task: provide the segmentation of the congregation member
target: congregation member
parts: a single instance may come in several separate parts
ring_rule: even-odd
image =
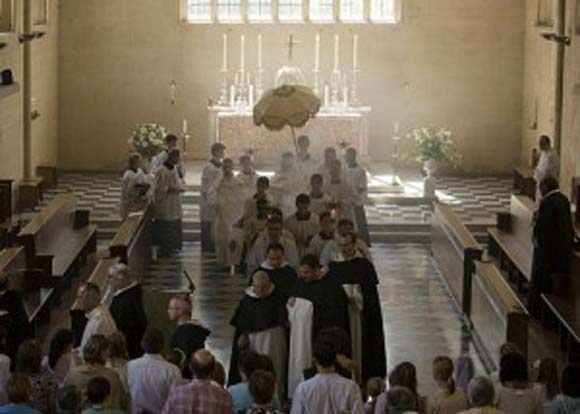
[[[453,361],[449,357],[443,356],[437,356],[433,362],[433,376],[437,385],[437,389],[427,397],[426,404],[426,414],[456,414],[469,408],[469,402],[466,395],[462,390],[457,388],[453,377],[454,369]]]
[[[289,152],[282,153],[281,168],[275,173],[270,182],[271,189],[276,203],[283,212],[284,217],[288,217],[293,213],[295,204],[295,197],[300,193],[304,191],[302,179],[297,170],[295,164],[295,158],[293,153]]]
[[[285,221],[284,226],[293,236],[297,249],[299,258],[305,255],[311,240],[319,230],[319,220],[317,215],[310,211],[310,197],[306,194],[302,193],[297,196],[295,202],[296,212],[290,216]]]
[[[168,134],[165,138],[165,142],[166,148],[161,151],[152,161],[152,174],[155,176],[167,161],[169,157],[170,152],[178,147],[178,140],[177,136],[172,134]],[[177,164],[174,171],[177,175],[180,180],[185,181],[185,168],[181,159]]]
[[[67,374],[71,368],[75,363],[73,352],[74,344],[74,335],[72,331],[68,329],[60,329],[55,333],[50,342],[49,345],[48,355],[43,358],[42,367],[53,374],[59,386],[63,384]]]
[[[128,266],[121,263],[112,266],[109,270],[109,288],[112,294],[112,299],[109,310],[117,328],[126,337],[128,354],[131,359],[136,358],[142,355],[141,342],[142,337],[147,327],[147,317],[145,313],[143,302],[143,293],[141,285],[135,279],[131,277]]]
[[[323,336],[315,341],[313,348],[313,355],[318,372],[314,377],[299,384],[294,394],[291,411],[292,414],[309,414],[313,413],[332,414],[343,412],[354,414],[364,414],[364,408],[359,387],[354,381],[342,377],[335,372],[336,356],[335,345],[327,338]]]
[[[310,190],[309,194],[311,202],[311,211],[319,215],[330,210],[331,199],[328,194],[325,194],[323,190],[324,188],[324,180],[322,174],[313,174],[310,178],[309,185],[310,183]]]
[[[507,413],[512,414],[543,414],[544,392],[541,385],[531,382],[529,378],[527,361],[521,353],[517,352],[511,352],[504,355],[500,361],[500,383],[496,392],[496,404],[498,408]]]
[[[0,406],[4,405],[8,403],[8,398],[6,392],[6,385],[8,380],[10,376],[11,364],[11,360],[7,353],[7,338],[8,334],[4,326],[0,325]]]
[[[9,279],[9,275],[5,270],[0,270],[0,310],[8,312],[3,321],[4,326],[9,333],[7,340],[7,355],[11,361],[15,361],[16,354],[19,346],[23,341],[34,336],[33,328],[29,322],[28,316],[22,299],[19,293],[10,287]]]
[[[336,148],[332,147],[327,147],[324,151],[323,157],[323,161],[316,171],[316,173],[322,176],[324,184],[330,182],[331,175],[330,172],[333,163],[338,160]]]
[[[252,285],[248,287],[230,322],[235,329],[230,367],[230,373],[235,379],[239,378],[239,372],[234,372],[237,370],[239,357],[238,340],[242,335],[247,337],[248,345],[250,351],[269,356],[273,361],[278,380],[278,395],[282,399],[285,388],[285,376],[287,361],[287,342],[285,328],[287,322],[286,305],[286,297],[272,284],[267,273],[263,271],[258,271],[252,277]]]
[[[396,386],[386,391],[387,398],[386,413],[391,414],[417,414],[417,401],[416,401],[413,393],[405,387]]]
[[[338,262],[344,260],[341,250],[337,242],[337,237],[349,233],[356,233],[353,221],[348,219],[340,219],[337,224],[334,239],[328,242],[323,249],[320,255],[320,261],[323,266],[328,267],[331,262]],[[369,249],[363,240],[357,237],[356,245],[357,253],[368,260],[372,262],[372,257]]]
[[[79,414],[81,411],[82,397],[80,391],[74,385],[69,385],[60,387],[57,393],[58,409],[58,414]]]
[[[107,338],[107,340],[109,345],[107,354],[106,367],[113,369],[117,373],[126,393],[129,393],[128,382],[127,365],[129,361],[129,357],[125,337],[121,332],[116,332]]]
[[[324,249],[329,242],[333,240],[335,235],[334,222],[331,217],[331,212],[325,211],[319,215],[319,230],[311,239],[307,250],[307,254],[312,254],[318,257],[320,257]]]
[[[542,197],[541,184],[543,180],[549,177],[558,178],[559,176],[559,167],[560,161],[556,150],[552,147],[551,140],[548,136],[542,135],[539,140],[540,155],[538,163],[534,171],[533,177],[536,183],[536,198],[535,203],[536,209],[539,208]]]
[[[155,223],[156,243],[159,249],[159,256],[164,257],[168,257],[182,248],[182,194],[185,190],[184,185],[175,170],[180,162],[181,152],[177,149],[172,149],[169,153],[167,160],[156,174],[154,188],[154,209]]]
[[[118,374],[111,368],[105,366],[106,362],[109,344],[106,338],[102,335],[93,335],[88,341],[86,345],[83,349],[83,363],[72,368],[65,380],[65,385],[74,385],[81,391],[82,395],[83,407],[89,407],[89,402],[87,396],[87,387],[92,378],[101,377],[109,381],[112,390],[111,397],[105,408],[113,408],[125,410],[129,408],[128,396]]]
[[[256,183],[259,177],[255,169],[253,164],[252,159],[249,155],[243,155],[239,158],[240,170],[236,177],[244,186],[247,191],[252,192],[256,185]]]
[[[336,355],[335,371],[344,378],[356,380],[359,368],[349,356],[351,353],[351,348],[350,339],[348,333],[342,329],[337,327],[323,328],[318,334],[318,338],[324,337],[331,341],[335,345]],[[302,375],[304,380],[310,379],[318,373],[316,364],[303,370]]]
[[[270,215],[270,205],[267,199],[258,199],[255,204],[256,208],[254,215],[250,216],[244,216],[243,221],[243,235],[244,251],[241,257],[245,257],[249,250],[249,249],[254,243],[259,234],[265,231],[267,227],[267,223]]]
[[[30,405],[30,401],[32,390],[30,379],[26,374],[14,372],[8,380],[6,386],[6,390],[9,403],[0,407],[0,414],[46,414],[34,408]]]
[[[211,378],[216,362],[214,357],[208,350],[202,349],[195,352],[191,361],[191,369],[195,378],[188,384],[172,388],[162,411],[163,414],[189,414],[193,413],[208,414],[233,414],[233,406],[231,398],[225,389],[216,386],[211,382]]]
[[[494,403],[495,399],[495,392],[494,387],[490,379],[482,376],[478,376],[473,378],[469,383],[468,388],[468,397],[471,408],[461,412],[458,414],[504,414],[504,412],[496,407]],[[512,414],[506,412],[505,414]]]
[[[184,374],[187,378],[191,378],[191,374],[189,369],[190,359],[194,352],[205,347],[205,343],[212,331],[202,326],[192,319],[192,306],[190,298],[182,294],[171,297],[168,306],[168,316],[170,321],[176,323],[177,326],[170,339],[170,348],[180,350],[184,357],[185,370]]]
[[[544,414],[576,414],[580,413],[580,365],[577,363],[565,367],[562,373],[561,382],[561,393],[549,404],[544,406]]]
[[[300,174],[304,187],[308,186],[311,176],[315,173],[317,166],[317,162],[310,152],[310,138],[306,135],[300,135],[297,139],[296,167],[298,174]]]
[[[209,197],[214,186],[222,175],[222,159],[224,159],[226,147],[220,143],[214,143],[211,147],[211,158],[202,170],[200,193],[200,205],[199,205],[201,225],[201,247],[203,252],[213,252],[214,248],[213,229],[214,213],[214,209],[210,202]]]
[[[115,322],[105,304],[101,304],[101,293],[100,289],[96,284],[89,282],[79,288],[77,294],[77,302],[79,307],[85,314],[87,318],[87,322],[83,333],[79,349],[82,356],[85,347],[93,335],[102,335],[107,337],[117,331]]]
[[[140,154],[136,153],[131,153],[128,159],[128,167],[122,177],[121,190],[120,215],[123,220],[131,213],[145,210],[149,201],[149,190],[151,186],[150,179],[146,173],[142,170],[142,159]]]
[[[221,269],[227,269],[239,263],[239,254],[235,256],[236,244],[237,239],[241,244],[241,237],[236,238],[234,235],[235,226],[239,228],[239,233],[242,233],[240,222],[243,217],[243,210],[239,207],[243,204],[247,194],[243,184],[234,174],[234,165],[232,160],[225,158],[222,163],[222,173],[221,178],[217,181],[213,190],[212,203],[214,207],[214,236],[217,266]],[[241,250],[241,245],[237,247]]]
[[[359,351],[357,356],[361,358],[360,364],[363,384],[371,377],[384,377],[386,373],[386,355],[384,341],[383,322],[378,290],[378,277],[373,263],[366,259],[357,248],[357,237],[354,233],[350,232],[337,237],[336,241],[340,250],[340,260],[329,262],[329,272],[332,278],[339,280],[345,288],[350,298],[351,318],[351,331],[353,346],[353,351]],[[353,319],[359,319],[356,338],[352,328],[358,324],[353,323]],[[356,286],[360,291],[360,298],[357,294]],[[354,346],[355,343],[360,344],[357,350]],[[360,323],[361,319],[365,323]]]
[[[542,303],[541,294],[551,292],[552,287],[551,276],[558,273],[563,274],[568,272],[572,254],[574,231],[570,209],[570,204],[565,195],[560,192],[557,179],[553,177],[547,177],[540,183],[541,199],[539,208],[535,217],[533,230],[534,246],[531,281],[528,298],[528,311],[537,318],[541,317],[541,309]]]
[[[324,179],[324,193],[328,195],[331,201],[329,207],[335,219],[348,219],[354,222],[355,218],[355,203],[357,196],[356,190],[348,179],[340,161],[336,160],[330,164],[328,180]]]
[[[405,361],[396,366],[391,372],[388,377],[389,388],[400,387],[408,389],[412,394],[417,405],[417,410],[420,414],[426,412],[423,408],[424,405],[423,400],[420,396],[417,390],[418,386],[416,367],[411,362]],[[389,403],[388,400],[388,393],[382,393],[377,399],[374,414],[384,414],[386,411]]]
[[[386,388],[386,383],[384,379],[377,377],[373,377],[367,381],[366,388],[367,401],[365,403],[365,414],[374,414],[376,405],[377,399],[381,394],[385,392]]]
[[[346,165],[346,176],[351,185],[353,186],[354,192],[353,202],[354,206],[354,219],[359,237],[365,242],[368,247],[371,243],[369,230],[364,205],[368,195],[368,187],[367,172],[359,163],[357,159],[357,153],[356,149],[349,147],[346,151],[345,157]]]
[[[125,414],[126,411],[120,409],[107,407],[111,398],[112,393],[111,384],[106,378],[100,377],[92,378],[87,385],[87,402],[89,407],[83,410],[81,414]]]
[[[299,260],[298,251],[294,240],[288,237],[283,234],[283,223],[281,217],[270,217],[267,224],[266,230],[266,234],[261,234],[256,240],[249,252],[247,262],[247,274],[249,278],[265,261],[268,253],[268,247],[275,244],[283,246],[283,250],[286,261],[291,267],[297,268]]]
[[[279,414],[280,412],[273,404],[274,397],[276,390],[276,379],[273,373],[263,370],[256,370],[249,379],[249,391],[251,395],[253,403],[249,410],[246,411],[246,414]]]
[[[553,404],[554,400],[561,392],[559,374],[558,365],[556,359],[552,358],[542,358],[539,362],[536,382],[542,386],[544,397],[544,410]]]
[[[130,361],[127,368],[128,374],[128,382],[131,399],[131,414],[138,414],[146,412],[153,413],[160,413],[168,397],[171,388],[182,384],[183,381],[180,369],[176,366],[166,361],[161,355],[165,345],[165,341],[163,333],[157,329],[150,329],[145,334],[142,341],[142,346],[145,353],[142,357]]]

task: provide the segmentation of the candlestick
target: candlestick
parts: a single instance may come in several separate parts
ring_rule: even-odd
[[[233,107],[235,103],[236,88],[235,85],[231,85],[230,88],[230,106]]]
[[[318,97],[320,97],[320,71],[315,69],[313,72],[314,72],[314,83],[313,90],[314,94]]]
[[[227,62],[228,42],[228,38],[227,33],[224,33],[223,36],[222,55],[222,71],[225,72],[227,71]]]
[[[394,135],[397,136],[399,132],[399,122],[397,121],[395,121],[394,126]]]
[[[250,84],[248,93],[249,101],[248,99],[250,109],[253,111],[254,103],[254,85]]]
[[[171,105],[175,105],[176,93],[176,83],[173,79],[170,84]]]
[[[351,82],[351,88],[350,92],[351,96],[350,97],[351,107],[356,107],[360,106],[360,103],[358,97],[358,77],[359,69],[353,69],[352,71]]]
[[[240,44],[241,42],[240,51],[240,69],[243,71],[245,67],[245,36],[243,33],[241,36]]]
[[[358,69],[358,36],[356,33],[353,37],[353,68],[354,70]]]
[[[339,71],[339,48],[340,50],[339,42],[340,42],[338,34],[335,34],[334,39],[334,71],[337,72]]]
[[[260,34],[258,34],[258,69],[261,70],[262,68],[262,35]]]
[[[186,119],[183,119],[182,129],[183,135],[186,135],[188,131],[188,124]]]
[[[325,84],[324,87],[324,106],[327,107],[329,106],[329,88],[328,84]]]
[[[320,69],[320,33],[316,33],[315,44],[315,59],[314,70],[318,72]]]
[[[343,97],[343,103],[345,108],[348,107],[349,101],[349,96],[348,92],[349,92],[348,86],[344,86],[343,89],[342,93]]]

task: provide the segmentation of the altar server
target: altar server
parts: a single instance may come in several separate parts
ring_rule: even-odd
[[[123,220],[132,212],[141,211],[145,209],[149,201],[148,193],[151,186],[149,178],[141,168],[142,161],[141,156],[137,153],[131,153],[128,159],[128,167],[123,176],[121,187],[121,192],[120,213]]]
[[[357,194],[355,190],[343,171],[341,162],[337,160],[331,163],[329,171],[330,175],[329,180],[324,182],[324,193],[328,195],[331,198],[330,207],[336,220],[344,219],[355,220],[355,205]]]
[[[202,171],[201,182],[200,212],[201,228],[201,243],[202,251],[214,251],[214,244],[212,230],[214,215],[213,206],[210,205],[208,197],[212,189],[221,176],[222,172],[221,167],[221,162],[224,157],[226,147],[220,143],[214,143],[211,147],[211,155],[212,157]]]
[[[186,190],[182,182],[174,171],[180,161],[181,152],[177,149],[172,149],[169,153],[169,157],[162,167],[157,173],[155,179],[154,206],[156,241],[159,248],[159,254],[162,256],[168,256],[182,248],[182,193]]]
[[[322,174],[313,174],[310,179],[310,209],[315,213],[320,216],[324,212],[330,211],[330,207],[331,199],[329,195],[324,193],[324,180]]]
[[[334,240],[335,233],[334,224],[334,220],[332,220],[330,212],[323,212],[319,217],[319,225],[320,231],[315,234],[311,240],[308,247],[307,252],[308,254],[312,254],[320,258],[322,252],[326,246],[329,242]]]
[[[247,194],[247,190],[234,174],[233,170],[234,166],[233,161],[229,159],[225,159],[222,164],[222,176],[212,191],[211,199],[216,199],[212,203],[215,207],[214,229],[217,265],[221,268],[228,268],[233,265],[239,264],[239,254],[235,254],[235,250],[240,250],[243,239],[241,222],[243,215],[243,210],[241,207]],[[236,233],[241,237],[233,237]]]
[[[368,187],[367,172],[358,162],[356,149],[349,147],[346,152],[346,176],[354,190],[354,195],[353,199],[354,205],[354,215],[358,236],[370,247],[370,237],[364,204],[366,202],[368,195]]]
[[[254,190],[258,176],[255,170],[251,157],[248,155],[244,155],[239,158],[240,170],[236,177],[241,182],[248,188],[250,193]]]
[[[286,218],[294,212],[295,198],[299,193],[303,192],[303,183],[300,176],[297,171],[295,165],[295,159],[294,154],[287,152],[282,155],[281,169],[276,172],[270,183],[275,200]]]
[[[244,217],[254,217],[257,213],[257,202],[260,200],[265,200],[269,206],[274,206],[274,201],[269,191],[270,187],[270,180],[266,176],[261,176],[256,180],[255,189],[255,193],[244,202]]]
[[[301,257],[305,254],[311,239],[319,231],[319,221],[318,216],[310,211],[310,199],[308,195],[304,194],[299,194],[296,198],[296,212],[286,219],[285,224],[285,228],[291,232],[294,238],[298,252],[299,257]]]
[[[348,219],[343,219],[338,222],[335,234],[335,239],[329,241],[323,249],[320,257],[320,261],[323,266],[328,266],[331,261],[343,261],[344,259],[342,252],[336,240],[338,236],[347,234],[355,231],[353,222]],[[357,249],[361,254],[362,256],[372,262],[372,257],[368,246],[360,238],[356,238],[356,245]]]
[[[304,189],[301,191],[305,191],[309,184],[310,178],[315,172],[317,167],[317,163],[315,159],[309,151],[310,145],[310,138],[306,135],[300,135],[297,140],[297,144],[296,165],[298,172],[302,178]]]
[[[330,170],[333,162],[338,161],[337,152],[334,147],[327,147],[324,152],[324,157],[323,162],[317,169],[316,173],[322,176],[325,183],[327,183],[330,179]]]
[[[545,135],[541,135],[539,142],[539,147],[541,152],[539,160],[534,172],[534,178],[536,182],[536,196],[535,205],[537,210],[539,208],[542,196],[540,186],[541,183],[545,178],[550,177],[559,178],[559,158],[556,150],[552,147],[550,138]]]
[[[154,176],[161,169],[163,165],[168,159],[169,153],[172,149],[177,149],[178,143],[178,137],[172,134],[170,134],[165,137],[166,148],[153,158],[151,172]],[[179,164],[176,167],[175,171],[178,175],[183,182],[185,179],[185,168],[183,164],[183,160],[180,160]]]

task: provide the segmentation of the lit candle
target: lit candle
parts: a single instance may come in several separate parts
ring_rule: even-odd
[[[222,62],[222,71],[225,72],[227,71],[227,62],[228,42],[228,38],[227,33],[223,33]]]
[[[324,106],[327,107],[329,106],[329,88],[328,84],[325,84],[324,87]]]
[[[188,131],[188,124],[186,119],[184,119],[183,122],[182,129],[183,135],[186,135]]]
[[[339,71],[339,35],[335,33],[334,40],[334,71],[337,72]]]
[[[243,33],[241,36],[240,56],[240,67],[242,71],[244,70],[245,66],[245,36]]]
[[[175,103],[176,93],[176,83],[173,79],[170,84],[170,85],[171,103],[173,104]]]
[[[356,33],[353,37],[353,69],[356,70],[358,69],[358,36]]]
[[[249,84],[249,93],[248,91],[249,98],[249,106],[253,111],[254,103],[254,85]]]
[[[234,85],[238,85],[239,81],[239,73],[237,73],[236,72],[235,77]]]
[[[399,122],[397,121],[395,121],[394,126],[394,132],[395,136],[398,135],[399,131]]]
[[[262,70],[262,35],[260,34],[258,34],[258,69],[261,70]]]
[[[317,33],[315,40],[315,68],[314,66],[315,71],[319,71],[320,69],[320,33]]]
[[[234,85],[231,85],[230,88],[230,106],[232,106],[233,107],[235,103],[235,98],[236,90]]]

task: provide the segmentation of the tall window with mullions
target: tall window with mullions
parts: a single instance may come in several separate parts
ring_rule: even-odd
[[[364,0],[340,0],[340,20],[343,22],[363,22],[365,17],[364,16]]]
[[[255,22],[267,22],[272,21],[272,0],[247,0],[247,10],[248,20]]]
[[[303,21],[303,15],[302,6],[303,8],[302,0],[278,0],[278,19],[283,22],[299,22]]]
[[[334,0],[310,0],[309,17],[311,21],[318,22],[334,22]]]
[[[217,0],[217,17],[218,21],[226,22],[237,21],[241,21],[241,0]]]
[[[187,20],[193,22],[207,22],[211,21],[211,0],[188,0],[187,5]]]
[[[396,23],[398,19],[397,0],[370,0],[370,17],[371,21],[375,22],[384,23]]]

